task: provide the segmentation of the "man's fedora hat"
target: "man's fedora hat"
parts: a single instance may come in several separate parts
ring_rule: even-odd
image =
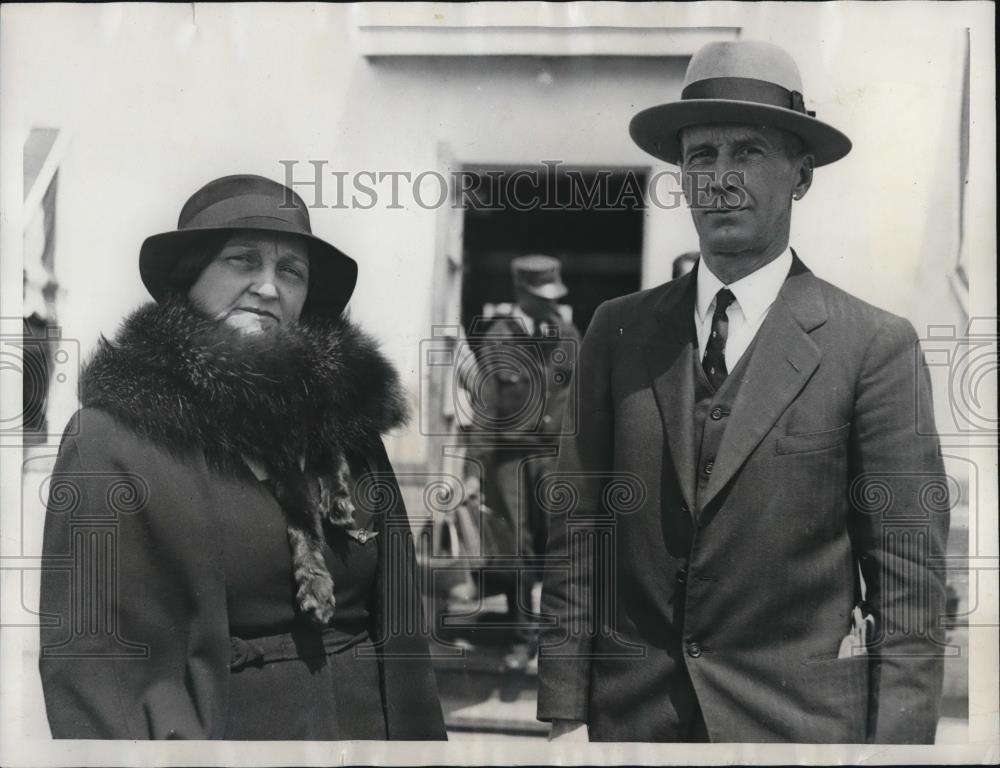
[[[514,258],[511,263],[511,267],[514,284],[531,294],[541,298],[555,300],[567,295],[568,289],[562,281],[561,274],[561,265],[558,259],[545,255],[528,255]]]
[[[670,163],[679,164],[681,154],[679,136],[682,128],[702,124],[736,123],[779,128],[798,135],[814,158],[816,167],[829,164],[845,156],[851,149],[850,139],[835,128],[815,118],[815,113],[805,110],[800,75],[796,63],[786,51],[772,44],[756,41],[707,43],[693,55],[686,72],[680,100],[648,108],[635,115],[630,124],[630,136],[645,151]]]
[[[171,275],[180,257],[209,237],[242,230],[298,235],[307,245],[310,260],[309,289],[305,312],[333,317],[339,316],[349,301],[357,280],[357,263],[332,245],[314,236],[311,231],[308,209],[300,197],[282,184],[257,175],[232,175],[213,180],[193,194],[181,209],[177,230],[147,237],[141,248],[139,262],[142,281],[155,300],[162,301],[168,293]]]

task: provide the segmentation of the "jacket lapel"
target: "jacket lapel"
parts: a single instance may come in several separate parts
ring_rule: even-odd
[[[712,473],[699,502],[699,508],[704,508],[728,483],[802,389],[820,363],[821,352],[808,333],[827,319],[825,304],[817,279],[795,255],[789,275],[759,332],[754,350],[745,369]]]
[[[643,353],[662,421],[666,440],[684,500],[690,510],[695,509],[695,477],[696,443],[694,436],[694,381],[692,373],[696,342],[694,318],[696,270],[672,283],[653,312],[656,322],[654,336],[644,343]]]

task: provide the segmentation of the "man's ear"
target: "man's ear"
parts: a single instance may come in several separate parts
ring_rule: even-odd
[[[792,192],[793,199],[798,200],[802,199],[808,191],[811,186],[813,178],[813,173],[815,164],[813,155],[806,153],[799,160],[799,166],[797,170],[797,178],[796,183],[793,187]]]

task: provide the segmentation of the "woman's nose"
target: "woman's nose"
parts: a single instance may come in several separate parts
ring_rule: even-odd
[[[273,275],[265,275],[251,285],[250,292],[264,299],[274,299],[278,298],[278,293],[274,283]]]

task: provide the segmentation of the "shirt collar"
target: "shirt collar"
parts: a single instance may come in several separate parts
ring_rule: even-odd
[[[723,284],[701,259],[698,269],[697,282],[697,309],[699,320],[703,320],[708,313],[718,291],[724,287],[731,290],[748,322],[755,323],[773,304],[792,266],[792,253],[789,247],[780,256],[754,272],[729,285]]]

